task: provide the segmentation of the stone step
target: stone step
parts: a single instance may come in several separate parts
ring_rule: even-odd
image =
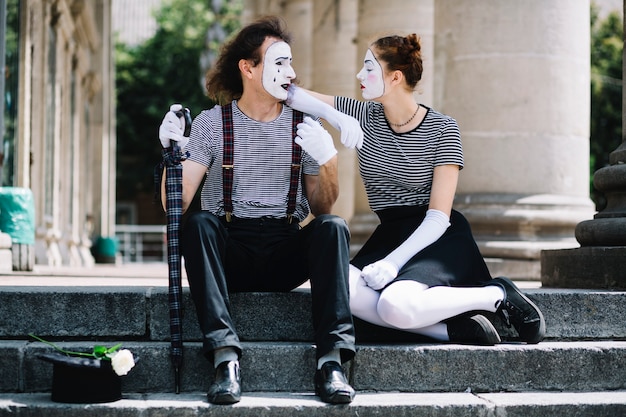
[[[533,346],[520,343],[504,343],[491,347],[467,346],[452,344],[358,344],[356,358],[345,366],[352,385],[359,391],[404,392],[464,392],[603,391],[626,390],[626,341],[571,341],[567,342],[543,342]],[[244,353],[241,361],[244,392],[312,392],[315,352],[313,344],[302,342],[243,342]],[[50,391],[53,365],[38,359],[38,355],[52,351],[50,347],[39,342],[4,340],[0,342],[0,392],[17,392],[22,393]],[[135,368],[122,379],[123,392],[131,393],[173,393],[173,373],[169,355],[170,347],[168,342],[148,342],[122,341],[123,347],[131,350],[139,359]],[[201,356],[201,342],[187,342],[185,346],[181,388],[183,392],[206,392],[212,373],[211,365]],[[94,342],[59,342],[64,349],[78,351],[90,351]]]
[[[29,332],[53,340],[88,339],[158,341],[167,341],[170,336],[167,287],[159,286],[0,286],[0,302],[3,317],[10,318],[0,321],[0,339],[28,339]],[[546,319],[547,327],[546,337],[551,340],[626,339],[626,328],[623,324],[623,307],[626,303],[626,292],[615,291],[531,288],[523,290],[541,309]],[[240,338],[245,341],[312,341],[310,289],[300,288],[288,293],[240,293],[231,295],[231,310]],[[184,311],[183,334],[186,341],[200,341],[200,334],[188,288],[184,288],[183,295]],[[386,332],[371,328],[359,334],[359,342],[385,340]],[[505,340],[515,340],[516,334],[491,317]]]
[[[405,417],[421,416],[440,417],[493,417],[497,416],[520,417],[568,416],[575,417],[613,417],[626,415],[626,391],[608,392],[553,392],[531,393],[494,393],[484,394],[460,393],[358,393],[351,405],[333,406],[322,403],[310,393],[278,393],[268,392],[244,394],[240,403],[230,406],[218,406],[207,403],[203,392],[177,394],[126,394],[122,400],[103,404],[64,404],[51,402],[48,394],[0,394],[0,416],[15,417],[98,417],[105,416],[128,417],[160,416],[194,417],[198,416],[241,417],[271,416],[276,417],[326,417],[331,415],[335,417],[378,417],[382,416]]]

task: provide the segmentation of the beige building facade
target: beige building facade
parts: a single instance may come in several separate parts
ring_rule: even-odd
[[[589,0],[388,0],[383,3],[376,0],[244,0],[243,24],[268,13],[283,16],[294,35],[294,65],[302,86],[329,94],[361,97],[356,77],[368,44],[378,34],[417,32],[423,41],[424,77],[414,97],[421,103],[453,116],[461,127],[466,165],[462,172],[455,207],[469,218],[481,249],[493,273],[520,278],[538,278],[540,250],[577,247],[573,232],[577,223],[593,217],[594,208],[589,196]],[[35,197],[37,238],[36,263],[54,265],[89,265],[94,262],[89,250],[93,236],[115,236],[115,127],[111,0],[21,0],[20,5],[18,128],[16,138],[14,186],[31,188]],[[337,144],[340,155],[341,195],[335,212],[349,220],[355,244],[368,236],[377,220],[368,207],[357,169],[355,152]]]
[[[15,140],[13,186],[30,188],[34,194],[36,228],[35,263],[51,265],[90,265],[95,262],[90,250],[93,235],[114,236],[115,202],[115,157],[114,66],[111,41],[111,3],[105,0],[20,0],[19,5],[19,75],[17,126]]]

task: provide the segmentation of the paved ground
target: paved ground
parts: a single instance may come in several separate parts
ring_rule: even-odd
[[[168,286],[168,268],[166,263],[131,263],[127,264],[97,264],[92,267],[74,267],[66,266],[54,267],[36,264],[32,272],[15,271],[11,272],[0,272],[0,286],[110,286]],[[186,277],[183,271],[183,285],[187,286]]]
[[[15,271],[11,272],[0,272],[0,286],[139,286],[168,286],[168,268],[166,263],[130,263],[126,264],[97,264],[92,267],[74,267],[66,266],[54,267],[37,264],[32,272]],[[519,288],[541,288],[541,283],[537,281],[517,281]],[[187,287],[186,275],[183,267],[183,285]]]

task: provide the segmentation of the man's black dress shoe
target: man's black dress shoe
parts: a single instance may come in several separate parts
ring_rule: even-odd
[[[334,404],[346,404],[351,402],[355,395],[354,389],[349,385],[344,373],[343,369],[340,364],[334,361],[330,361],[323,364],[320,370],[317,370],[315,374],[315,391],[320,397],[323,402]]]
[[[239,361],[225,361],[218,365],[215,372],[215,380],[208,390],[207,396],[210,403],[217,404],[232,404],[240,401],[241,396],[240,375]]]

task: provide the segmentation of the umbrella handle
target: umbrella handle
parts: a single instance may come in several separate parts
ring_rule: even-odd
[[[184,136],[189,138],[192,121],[192,119],[190,114],[190,110],[187,108],[182,108],[184,109],[175,112],[175,113],[177,117],[184,117],[185,125],[183,137]]]

